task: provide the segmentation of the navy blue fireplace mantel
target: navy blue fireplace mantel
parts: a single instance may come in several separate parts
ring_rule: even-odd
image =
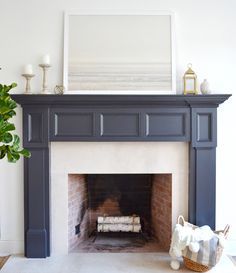
[[[189,142],[189,200],[188,209],[190,222],[199,225],[207,224],[215,229],[215,193],[216,171],[217,123],[217,107],[231,96],[219,94],[215,95],[115,95],[11,95],[23,108],[23,146],[30,150],[32,155],[30,159],[25,159],[24,166],[25,219],[25,253],[26,257],[40,258],[50,256],[50,211],[49,207],[50,169],[50,141],[178,141]]]

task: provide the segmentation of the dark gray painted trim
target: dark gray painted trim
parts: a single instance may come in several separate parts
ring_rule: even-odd
[[[44,147],[48,147],[49,137],[49,117],[48,108],[43,106],[39,107],[36,107],[28,106],[23,108],[23,143],[24,147],[29,148],[31,147],[35,148]]]
[[[25,196],[24,200],[25,214],[25,256],[31,258],[46,257],[50,255],[50,221],[49,216],[50,212],[49,197],[49,189],[50,181],[49,170],[50,166],[49,157],[49,148],[29,148],[31,154],[31,158],[24,160],[24,188]]]
[[[23,106],[23,134],[24,146],[31,151],[32,157],[25,160],[24,168],[25,198],[25,253],[26,257],[42,258],[50,255],[49,195],[50,185],[50,160],[49,141],[190,141],[189,168],[190,172],[189,187],[189,220],[194,224],[207,224],[214,228],[215,224],[215,166],[216,158],[215,149],[217,142],[216,130],[217,120],[216,108],[231,95],[208,95],[204,96],[160,95],[156,96],[96,95],[65,95],[61,96],[51,95],[13,95],[14,99]],[[103,119],[103,131],[101,125],[101,116],[106,117],[107,114],[110,118],[105,124]],[[126,115],[132,117],[126,121]],[[119,118],[114,118],[118,114]]]
[[[190,147],[189,154],[190,159],[189,162],[189,205],[188,218],[191,223],[194,223],[199,226],[205,225],[209,225],[213,229],[215,229],[215,215],[216,181],[216,148],[212,147],[206,148],[200,148]]]
[[[133,141],[190,141],[190,112],[188,108],[152,108],[137,108],[131,107],[128,109],[123,109],[117,106],[111,107],[107,107],[103,109],[99,108],[94,108],[90,110],[72,107],[64,108],[56,108],[52,107],[50,113],[50,140],[53,141]]]
[[[189,174],[188,193],[188,219],[190,223],[196,223],[196,149],[192,147],[191,142],[189,145]]]
[[[216,148],[197,148],[195,153],[196,171],[196,194],[195,192],[196,198],[196,224],[200,226],[207,224],[213,229],[215,229],[215,209],[213,214],[212,208],[215,208],[216,189],[216,182],[215,184],[216,176]]]
[[[217,112],[216,108],[192,108],[192,143],[193,147],[216,147],[217,143]]]
[[[145,131],[146,141],[152,140],[161,141],[183,141],[185,142],[190,140],[190,112],[188,108],[164,107],[166,108],[145,109],[144,113],[145,117]]]
[[[64,140],[70,141],[70,140],[74,141],[78,136],[82,138],[90,138],[94,136],[95,132],[95,114],[93,111],[84,109],[83,110],[75,108],[70,108],[64,109],[66,108],[52,108],[50,112],[50,133],[49,131],[51,141],[61,140],[66,141]]]
[[[51,106],[54,105],[62,107],[69,105],[84,106],[87,108],[90,104],[90,107],[94,106],[103,105],[101,106],[108,105],[108,106],[115,105],[119,105],[123,107],[137,106],[146,105],[150,106],[155,105],[164,106],[169,105],[170,107],[177,106],[192,106],[199,107],[197,106],[206,107],[215,107],[222,103],[226,100],[231,96],[230,94],[204,95],[65,95],[26,95],[18,94],[16,95],[12,95],[12,98],[17,101],[21,105],[47,105]]]

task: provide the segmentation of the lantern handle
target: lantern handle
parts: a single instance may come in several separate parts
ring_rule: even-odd
[[[192,63],[188,63],[187,67],[190,68],[192,68]]]

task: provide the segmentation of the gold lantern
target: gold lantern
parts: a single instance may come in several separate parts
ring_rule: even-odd
[[[185,73],[183,77],[184,85],[184,95],[188,94],[192,94],[196,95],[198,93],[197,88],[197,76],[193,70],[192,69],[192,64],[188,64],[188,69]]]

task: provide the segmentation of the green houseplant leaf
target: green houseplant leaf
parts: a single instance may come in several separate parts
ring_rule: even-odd
[[[20,144],[20,137],[12,132],[15,130],[15,125],[9,122],[9,119],[16,115],[15,110],[17,106],[16,102],[10,97],[9,91],[13,88],[17,86],[15,82],[10,85],[4,85],[0,84],[0,159],[7,157],[8,161],[14,163],[20,159],[20,156],[29,157],[31,156],[30,152],[25,149],[21,149]]]

